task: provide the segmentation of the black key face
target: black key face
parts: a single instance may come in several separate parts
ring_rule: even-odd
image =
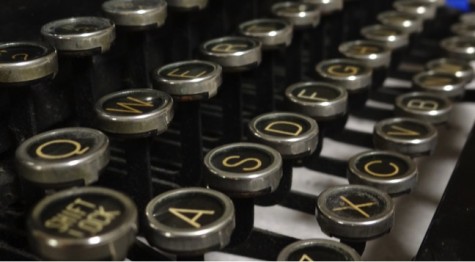
[[[177,195],[166,199],[155,206],[153,214],[154,217],[159,223],[172,228],[181,229],[199,229],[207,226],[222,218],[225,211],[222,201],[207,194],[188,192],[188,193]]]
[[[231,54],[235,53],[248,51],[254,49],[258,46],[257,42],[243,38],[222,38],[224,39],[219,39],[215,41],[211,41],[207,42],[204,46],[205,51],[210,53],[225,54]]]
[[[306,85],[293,89],[291,94],[297,99],[306,102],[326,102],[333,101],[342,96],[341,91],[337,89],[331,87],[327,85]]]
[[[50,203],[42,209],[39,217],[43,226],[43,230],[51,235],[64,238],[73,238],[78,239],[107,234],[119,228],[124,222],[124,214],[127,212],[123,203],[118,199],[101,194],[93,193],[85,193],[62,198]]]
[[[289,256],[285,259],[288,261],[354,261],[351,257],[341,251],[327,246],[314,245],[312,246],[306,246],[300,249],[296,250],[289,254]]]
[[[375,45],[367,43],[359,43],[361,44],[356,44],[348,46],[347,50],[345,50],[345,54],[350,56],[353,55],[358,56],[365,55],[378,54],[383,53],[387,51],[383,46],[379,45]]]
[[[211,159],[212,164],[218,169],[227,172],[238,173],[249,173],[258,172],[266,169],[270,167],[276,161],[273,156],[261,148],[236,145],[236,146],[227,148],[219,151],[213,155],[213,159]]]
[[[100,23],[94,23],[93,21],[87,22],[79,22],[71,21],[70,23],[66,23],[60,24],[53,28],[53,33],[61,35],[68,35],[77,34],[88,33],[92,33],[109,28],[110,26],[111,25]]]
[[[160,77],[167,80],[192,80],[201,78],[205,78],[216,71],[216,67],[214,67],[208,63],[196,62],[189,62],[185,63],[181,63],[180,65],[168,67],[163,70],[159,72]]]
[[[362,157],[356,162],[356,167],[359,171],[364,173],[370,176],[375,177],[379,179],[396,179],[407,174],[409,168],[408,164],[405,159],[402,159],[394,155],[390,155],[385,153],[375,153],[373,154],[369,154]]]
[[[345,77],[361,75],[365,75],[368,73],[368,69],[365,67],[361,65],[342,62],[334,62],[336,63],[331,63],[323,66],[322,69],[323,72],[333,77]]]
[[[26,61],[30,61],[39,58],[48,54],[47,49],[43,47],[35,45],[19,44],[8,44],[0,46],[0,62],[7,63],[12,63]]]
[[[248,23],[243,27],[240,30],[246,34],[252,35],[255,34],[257,35],[262,34],[266,34],[275,31],[279,31],[283,30],[288,26],[286,23],[278,21],[279,20],[259,20],[253,23]]]
[[[57,137],[49,137],[43,140],[40,140],[35,143],[31,144],[28,150],[28,153],[31,158],[44,160],[59,161],[66,160],[71,158],[80,156],[89,152],[95,148],[98,141],[98,139],[94,137],[79,136],[73,133],[63,134]]]
[[[381,127],[382,131],[386,136],[399,139],[406,140],[410,140],[419,139],[425,138],[432,134],[432,130],[429,130],[427,126],[417,121],[406,121],[404,120],[396,122],[387,124]]]
[[[106,112],[111,115],[122,116],[134,116],[143,115],[162,108],[166,102],[163,98],[155,95],[151,92],[136,92],[132,93],[121,93],[115,96],[111,97],[102,103],[102,110]]]
[[[312,126],[306,119],[298,117],[294,115],[269,115],[269,117],[261,118],[255,125],[258,131],[267,135],[286,138],[293,137],[297,137],[310,131]]]
[[[372,193],[372,192],[355,189],[351,189],[346,191],[336,193],[328,196],[325,202],[326,207],[337,217],[348,220],[362,220],[369,219],[382,214],[387,209],[385,200],[378,195]]]
[[[417,83],[422,86],[429,88],[438,88],[442,86],[451,85],[459,85],[463,80],[455,76],[447,74],[438,74],[437,72],[433,74],[427,74],[423,75],[417,79]]]
[[[436,96],[432,96],[422,95],[421,93],[421,95],[406,97],[402,100],[402,105],[408,109],[409,110],[424,112],[428,112],[436,110],[442,110],[448,108],[449,106],[446,99],[440,98]]]

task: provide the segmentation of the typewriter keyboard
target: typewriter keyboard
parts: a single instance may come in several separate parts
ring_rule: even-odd
[[[443,0],[187,0],[30,1],[6,0],[0,14],[0,192],[0,260],[301,260],[475,260],[472,245],[475,198],[471,161],[475,150],[473,131],[475,107],[473,62],[475,58],[475,14],[455,9]]]

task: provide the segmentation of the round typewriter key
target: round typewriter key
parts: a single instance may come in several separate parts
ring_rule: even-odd
[[[241,72],[251,70],[261,63],[261,46],[260,42],[251,38],[243,37],[224,37],[208,41],[201,46],[201,50],[202,56],[206,59],[221,65],[224,71],[222,88],[220,94],[223,112],[223,120],[222,143],[228,143],[241,141],[243,134],[242,103],[242,85]]]
[[[344,1],[342,0],[304,0],[303,2],[305,3],[317,5],[319,6],[321,11],[322,15],[327,15],[334,12],[342,10],[344,5]]]
[[[413,85],[416,90],[430,92],[445,96],[454,99],[459,98],[463,96],[465,92],[465,85],[468,83],[463,79],[451,74],[434,71],[426,71],[415,75],[412,80],[413,80]]]
[[[208,189],[191,187],[168,191],[157,196],[150,201],[146,208],[146,215],[148,228],[146,237],[150,244],[164,251],[184,257],[202,255],[207,251],[218,250],[226,246],[230,241],[231,235],[235,227],[235,211],[232,201],[226,196],[219,192]]]
[[[354,156],[349,160],[347,174],[350,184],[358,184],[370,186],[386,192],[392,196],[396,196],[410,192],[415,186],[417,182],[418,174],[417,168],[415,162],[409,157],[394,152],[386,151],[367,151]]]
[[[55,50],[49,46],[41,43],[29,42],[15,42],[11,43],[0,44],[0,84],[7,85],[13,84],[14,85],[23,84],[55,76],[58,70],[57,54]]]
[[[475,73],[473,69],[468,62],[461,60],[446,58],[439,58],[441,59],[430,60],[426,65],[426,69],[437,72],[444,73],[452,74],[463,79],[466,83],[470,83],[473,79],[475,75]]]
[[[378,42],[388,47],[391,51],[391,55],[390,70],[398,69],[397,68],[403,56],[407,49],[407,46],[409,42],[409,35],[402,30],[397,28],[385,25],[371,25],[365,27],[361,29],[361,33],[366,39]]]
[[[282,53],[283,49],[291,44],[293,33],[293,28],[291,24],[285,20],[281,19],[257,19],[245,22],[239,25],[240,34],[260,41],[262,45],[262,62],[255,72],[256,100],[256,109],[258,114],[275,110],[275,91],[277,86],[275,76],[274,68]]]
[[[22,178],[41,187],[48,188],[57,188],[70,187],[74,185],[87,185],[97,181],[101,170],[109,163],[109,140],[102,132],[93,129],[78,127],[72,127],[48,131],[37,135],[25,141],[17,148],[15,156],[17,169]]]
[[[75,17],[54,21],[45,25],[41,28],[41,32],[44,38],[60,52],[67,54],[75,55],[76,51],[79,55],[94,53],[102,53],[108,51],[115,38],[115,26],[110,20],[98,17]]]
[[[475,39],[470,38],[466,37],[454,36],[456,37],[451,37],[441,40],[440,44],[443,50],[447,53],[450,58],[459,59],[466,61],[470,61],[475,60]]]
[[[451,101],[447,98],[438,94],[427,92],[413,92],[400,95],[396,98],[395,107],[395,115],[403,117],[410,117],[429,122],[433,124],[439,124],[447,122],[453,107]]]
[[[153,75],[155,83],[155,87],[171,95],[177,103],[176,112],[177,118],[180,122],[180,128],[181,150],[183,158],[183,163],[186,163],[186,169],[182,169],[180,176],[180,184],[185,185],[194,185],[201,181],[201,167],[203,159],[202,142],[202,132],[201,109],[200,102],[215,96],[222,81],[222,69],[220,65],[207,61],[193,60],[189,60],[166,65],[154,71]]]
[[[432,19],[435,17],[437,5],[429,1],[423,0],[398,0],[393,3],[393,7],[398,11],[416,16],[421,18],[425,20]]]
[[[208,60],[215,62],[221,65],[225,71],[229,71],[233,72],[238,71],[246,71],[259,65],[261,58],[261,43],[250,38],[229,36],[229,37],[218,38],[205,42],[200,48],[203,57]]]
[[[277,190],[273,193],[258,200],[258,204],[263,205],[272,205],[281,201],[290,190],[292,182],[292,168],[295,160],[315,154],[319,154],[316,150],[319,143],[321,143],[319,133],[319,129],[315,120],[306,116],[300,114],[285,112],[273,112],[260,115],[252,119],[248,125],[250,131],[249,140],[267,145],[275,149],[282,155],[283,161],[283,176]]]
[[[0,90],[0,97],[2,97],[2,106],[0,112],[3,116],[1,133],[13,133],[19,142],[38,133],[38,131],[47,129],[51,123],[56,121],[60,114],[55,114],[56,117],[46,116],[51,110],[39,106],[49,99],[49,94],[59,95],[51,88],[51,80],[57,75],[58,67],[57,52],[51,47],[43,43],[35,42],[14,42],[0,44]],[[8,143],[4,143],[0,148],[8,149]],[[51,104],[51,107],[60,106],[62,105]]]
[[[339,46],[339,50],[345,57],[357,60],[358,61],[371,68],[373,72],[372,77],[372,84],[373,88],[377,88],[381,87],[383,83],[386,78],[387,72],[387,68],[389,67],[391,59],[391,54],[390,49],[383,44],[379,43],[375,41],[367,40],[357,40],[343,43]]]
[[[167,0],[167,3],[169,7],[174,8],[185,11],[192,10],[201,10],[207,7],[208,3],[208,0],[191,0],[193,1],[187,0],[188,1],[180,0]]]
[[[378,149],[395,151],[407,155],[411,156],[430,155],[435,149],[437,141],[437,131],[433,125],[428,122],[423,121],[411,118],[389,118],[391,119],[386,119],[379,122],[374,126],[373,137],[374,146]]]
[[[319,195],[316,206],[316,214],[317,220],[323,232],[330,236],[336,237],[345,240],[361,242],[377,238],[389,232],[393,226],[394,220],[394,204],[388,194],[375,188],[361,185],[349,185],[328,188]]]
[[[234,143],[221,146],[210,151],[206,156],[204,162],[208,170],[206,178],[207,184],[212,188],[224,192],[228,195],[234,197],[254,197],[272,192],[276,189],[282,176],[282,159],[280,154],[275,150],[267,146],[253,143]]]
[[[364,107],[367,99],[372,80],[372,71],[369,67],[358,61],[350,59],[332,59],[323,61],[317,64],[315,69],[319,78],[325,81],[345,88],[348,93],[349,105],[349,109],[360,109]]]
[[[272,5],[271,12],[276,17],[286,20],[293,25],[294,29],[292,43],[286,52],[286,56],[285,60],[286,64],[286,68],[287,84],[291,84],[300,81],[307,68],[304,57],[306,55],[310,63],[317,61],[317,52],[323,49],[323,36],[320,27],[314,29],[320,22],[321,11],[318,5],[306,3],[285,1],[286,2],[279,2]],[[312,46],[307,55],[303,54],[305,40],[309,41],[308,45]]]
[[[460,17],[460,21],[465,24],[471,25],[475,25],[475,12],[471,12],[463,14]]]
[[[100,129],[115,136],[119,139],[124,140],[122,144],[124,147],[125,154],[127,175],[121,180],[117,180],[118,185],[113,185],[130,195],[136,203],[139,209],[143,210],[148,202],[152,197],[151,168],[150,159],[150,149],[152,142],[152,137],[164,132],[167,128],[173,117],[173,102],[171,97],[167,94],[161,91],[150,89],[135,89],[133,90],[121,91],[104,96],[96,103],[97,125]]]
[[[252,143],[234,143],[221,146],[210,151],[206,156],[204,162],[207,169],[206,180],[208,186],[213,189],[218,190],[231,197],[235,206],[238,211],[236,214],[236,229],[232,241],[232,245],[240,243],[247,239],[253,227],[254,213],[254,198],[268,195],[277,189],[282,177],[282,157],[276,150],[264,145]]]
[[[462,23],[458,23],[451,26],[451,31],[455,34],[459,36],[473,38],[475,38],[475,25],[466,24]]]
[[[172,98],[167,94],[158,90],[146,89],[134,89],[136,90],[121,91],[104,96],[96,103],[97,123],[101,129],[109,133],[123,135],[138,135],[159,134],[164,132],[167,128],[173,117],[173,111],[172,107],[173,103]]]
[[[276,261],[360,261],[361,259],[360,255],[353,249],[345,244],[340,243],[332,240],[322,239],[308,239],[295,242],[285,247],[279,254]]]
[[[102,8],[108,18],[112,20],[117,26],[134,27],[138,28],[141,27],[159,27],[164,24],[167,14],[167,2],[160,0],[110,0],[103,3]]]
[[[137,210],[132,201],[123,194],[109,189],[96,187],[82,187],[59,192],[44,198],[34,208],[27,222],[30,246],[44,259],[53,260],[124,260],[130,246],[134,243],[137,232]]]
[[[397,28],[403,31],[408,34],[412,34],[421,32],[423,28],[423,23],[422,19],[421,19],[416,16],[401,12],[397,11],[385,11],[387,12],[380,13],[377,17],[378,21],[385,25]]]

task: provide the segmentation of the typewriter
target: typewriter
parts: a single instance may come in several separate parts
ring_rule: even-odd
[[[475,60],[475,17],[468,9],[460,10],[447,0],[317,0],[288,1],[266,0],[110,0],[106,1],[4,0],[0,15],[0,256],[1,260],[370,260],[474,260],[473,247],[475,194],[471,162],[475,154],[473,72],[470,62]]]

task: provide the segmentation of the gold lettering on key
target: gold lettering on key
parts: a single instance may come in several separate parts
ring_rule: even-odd
[[[231,163],[228,161],[235,159],[240,159],[241,157],[237,155],[233,155],[233,156],[226,157],[222,162],[223,165],[227,167],[235,167],[243,165],[246,163],[250,162],[254,162],[256,164],[251,167],[245,167],[241,169],[244,171],[253,171],[259,169],[262,165],[262,161],[257,158],[246,158],[239,161],[235,163]]]
[[[365,54],[378,53],[379,51],[379,49],[375,47],[367,46],[354,46],[352,49],[355,53],[360,54]]]
[[[341,65],[332,65],[327,69],[330,74],[337,76],[347,76],[356,75],[359,71],[358,67],[346,65],[345,66]]]
[[[436,101],[417,99],[412,99],[407,103],[407,107],[413,109],[426,110],[424,111],[436,110],[439,106],[439,105]]]
[[[306,254],[304,254],[300,257],[299,261],[314,261],[311,257]]]
[[[350,201],[350,200],[343,196],[340,196],[340,198],[343,202],[347,204],[349,206],[345,206],[337,208],[331,209],[334,211],[340,211],[348,209],[352,209],[356,211],[365,217],[369,219],[370,215],[360,208],[367,207],[377,204],[374,202],[370,202],[359,204],[355,204]]]
[[[399,168],[395,163],[391,162],[389,162],[389,167],[390,165],[393,169],[393,171],[388,173],[379,173],[371,170],[370,167],[374,165],[381,164],[384,162],[380,160],[373,160],[375,161],[371,161],[364,165],[364,171],[373,176],[380,177],[391,177],[398,174],[399,172]]]
[[[198,78],[206,74],[208,72],[204,70],[197,74],[193,75],[189,74],[191,72],[188,70],[180,72],[179,73],[180,69],[178,67],[167,74],[167,76],[175,77],[180,78],[191,79]]]
[[[224,43],[220,43],[222,44],[218,44],[212,47],[211,51],[225,53],[229,53],[242,50],[247,48],[247,45],[243,44],[236,44]]]
[[[423,84],[430,86],[432,86],[443,85],[448,84],[452,82],[452,79],[447,77],[433,76],[431,77],[429,77],[423,80]]]
[[[391,135],[406,136],[419,136],[420,134],[421,133],[412,130],[401,127],[399,126],[393,125],[389,127],[392,129],[397,131],[391,131],[387,132],[387,135]]]
[[[81,155],[88,151],[89,147],[82,148],[82,145],[78,142],[73,140],[67,139],[57,139],[55,140],[49,141],[40,145],[36,150],[35,152],[40,158],[53,160],[58,159],[62,159],[71,157],[75,155]],[[71,151],[67,153],[59,154],[49,154],[42,151],[47,147],[52,145],[56,145],[57,144],[67,144],[72,145],[74,149]]]
[[[201,224],[198,223],[197,220],[204,215],[214,215],[215,211],[211,210],[206,210],[190,209],[170,208],[167,210],[174,215],[192,226],[196,228],[201,228]],[[187,217],[185,214],[193,214],[195,215],[191,218]]]
[[[78,238],[84,237],[86,235],[94,235],[103,231],[104,227],[110,224],[115,218],[121,214],[121,212],[116,210],[107,210],[102,206],[98,206],[95,204],[84,200],[80,198],[77,198],[69,204],[62,210],[55,215],[44,222],[44,226],[47,228],[54,229],[61,233],[64,233],[70,236]]]
[[[318,93],[316,92],[314,92],[309,95],[305,95],[306,91],[304,88],[303,90],[301,90],[297,96],[298,97],[311,100],[323,102],[325,102],[329,100],[321,97],[318,97]]]
[[[144,101],[133,97],[127,97],[126,99],[132,102],[117,102],[116,105],[120,108],[108,108],[104,109],[107,111],[114,112],[120,112],[134,114],[141,114],[144,112],[140,110],[135,107],[152,107],[154,106],[152,102],[148,101]]]
[[[26,53],[18,53],[16,54],[15,54],[11,56],[12,60],[21,60],[26,61],[28,58],[30,56]]]
[[[274,121],[266,126],[264,130],[266,131],[284,135],[293,136],[298,136],[303,131],[303,127],[300,124],[288,121]],[[276,127],[280,126],[284,126],[284,125],[296,128],[294,132],[278,129]]]

